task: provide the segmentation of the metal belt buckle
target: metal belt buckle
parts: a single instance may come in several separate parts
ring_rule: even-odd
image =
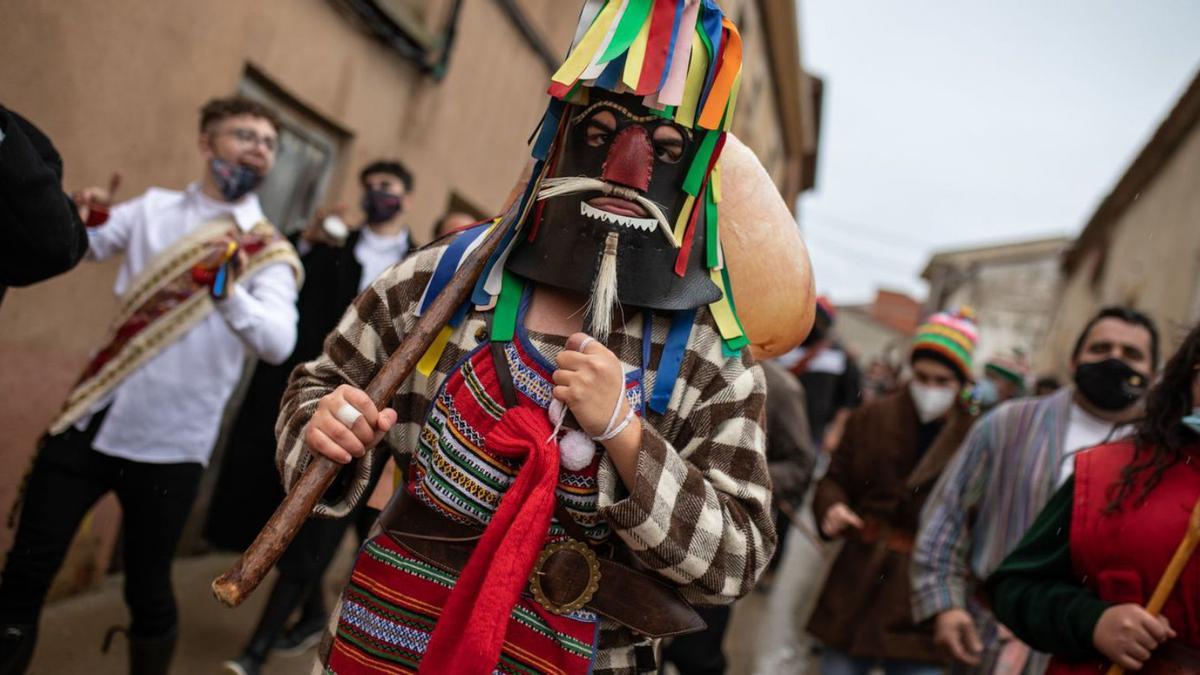
[[[530,589],[536,601],[551,612],[559,615],[569,613],[579,609],[592,599],[598,588],[601,575],[596,554],[585,543],[572,539],[567,539],[562,541],[547,544],[542,550],[533,568],[530,580]],[[568,602],[558,603],[549,598],[542,586],[542,578],[546,573],[542,571],[545,564],[556,553],[580,556],[588,567],[588,578],[578,596]]]

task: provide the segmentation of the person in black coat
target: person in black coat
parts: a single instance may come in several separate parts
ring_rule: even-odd
[[[86,253],[88,245],[86,231],[75,204],[61,188],[62,160],[49,138],[30,122],[14,112],[0,106],[0,302],[8,286],[23,286],[47,279],[73,268]]]
[[[361,227],[348,232],[339,217],[318,217],[295,241],[305,268],[306,281],[298,296],[298,342],[291,357],[278,366],[261,363],[257,366],[230,435],[206,522],[205,537],[217,547],[240,551],[246,549],[285,496],[274,461],[276,442],[274,428],[282,396],[293,368],[320,355],[326,335],[333,330],[355,297],[384,270],[415,249],[402,216],[414,183],[410,173],[397,161],[379,161],[366,166],[359,176],[364,193],[361,206],[367,220]],[[256,630],[239,659],[225,663],[226,672],[242,675],[256,674],[272,648],[293,653],[306,649],[324,626],[327,617],[319,583],[347,528],[354,523],[363,537],[377,515],[374,510],[363,507],[342,520],[309,519],[278,563],[280,574]],[[284,627],[291,613],[303,604],[300,620],[285,634]]]

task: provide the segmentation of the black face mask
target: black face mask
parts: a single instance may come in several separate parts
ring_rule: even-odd
[[[1137,402],[1144,395],[1148,385],[1148,378],[1119,359],[1112,358],[1099,362],[1080,364],[1075,370],[1074,381],[1081,394],[1092,404],[1104,411],[1116,411],[1124,409]]]
[[[402,196],[384,191],[368,189],[361,202],[361,207],[365,214],[368,223],[374,224],[388,221],[402,211]]]
[[[721,291],[713,284],[705,262],[705,226],[702,208],[684,276],[673,273],[679,251],[649,218],[619,216],[600,208],[607,196],[598,191],[571,193],[545,200],[535,237],[516,246],[506,266],[517,274],[548,285],[587,293],[591,291],[608,233],[619,233],[617,257],[617,293],[621,304],[667,310],[688,309],[720,299]],[[641,102],[643,97],[591,88],[589,105],[567,107],[561,153],[550,178],[581,177],[598,179],[653,202],[661,208],[668,223],[675,223],[687,199],[681,187],[700,144],[698,135],[654,114]],[[682,141],[677,155],[664,151],[660,127],[675,127],[675,133],[664,134]]]

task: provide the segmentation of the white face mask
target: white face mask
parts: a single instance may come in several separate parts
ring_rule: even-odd
[[[920,422],[924,424],[941,417],[951,408],[957,396],[958,391],[952,388],[924,385],[910,381],[909,390],[915,404]]]

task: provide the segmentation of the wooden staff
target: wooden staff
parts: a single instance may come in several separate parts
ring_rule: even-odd
[[[229,607],[236,607],[256,588],[290,543],[343,466],[315,452],[311,461],[257,537],[234,565],[212,583],[212,590],[219,601]],[[519,219],[506,219],[485,236],[485,241],[465,259],[452,279],[418,320],[415,326],[368,385],[365,390],[377,408],[382,409],[390,404],[398,388],[408,377],[422,356],[458,308],[469,296],[488,259],[497,248],[504,235]]]
[[[1200,499],[1198,499],[1192,511],[1189,521],[1188,528],[1145,608],[1148,613],[1155,616],[1159,615],[1200,540]],[[1125,672],[1122,667],[1114,663],[1108,671],[1106,675],[1121,675]]]

